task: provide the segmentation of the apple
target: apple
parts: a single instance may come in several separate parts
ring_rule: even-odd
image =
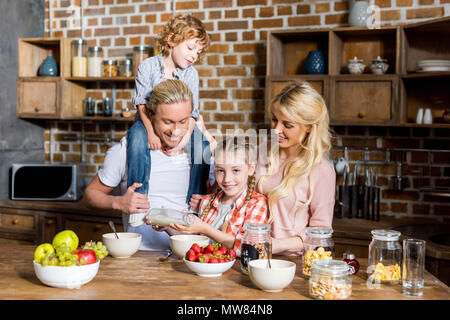
[[[81,265],[86,265],[91,264],[97,262],[97,258],[94,250],[90,249],[76,249],[71,253],[79,255],[78,256],[78,261],[79,261]],[[83,259],[84,261],[81,260]]]
[[[53,239],[52,243],[54,248],[56,248],[61,245],[64,244],[70,248],[70,251],[77,249],[79,242],[78,236],[71,230],[65,230],[56,234]]]
[[[36,248],[34,254],[34,259],[36,262],[37,263],[41,264],[42,260],[49,254],[53,254],[55,251],[53,246],[49,243],[43,243]]]

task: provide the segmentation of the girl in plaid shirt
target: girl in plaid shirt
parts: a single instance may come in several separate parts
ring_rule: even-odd
[[[200,205],[199,216],[191,226],[173,224],[170,229],[165,230],[170,234],[174,234],[173,230],[184,233],[194,234],[201,233],[222,244],[228,248],[232,248],[236,251],[236,255],[240,256],[242,238],[244,234],[244,224],[253,223],[265,224],[268,220],[268,208],[265,196],[255,191],[255,180],[256,150],[249,144],[236,137],[224,141],[216,147],[214,173],[217,184],[215,191],[211,194],[203,197]]]

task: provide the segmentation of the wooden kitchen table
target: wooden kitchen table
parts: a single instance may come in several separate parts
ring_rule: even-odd
[[[291,259],[297,263],[296,275],[292,283],[282,291],[277,293],[264,292],[253,285],[248,276],[242,274],[240,270],[240,261],[236,261],[233,267],[218,278],[204,278],[192,273],[182,261],[172,257],[163,262],[158,259],[166,254],[162,252],[139,251],[129,259],[116,259],[109,256],[102,261],[97,275],[91,282],[78,289],[64,289],[48,287],[40,282],[35,275],[32,262],[35,246],[30,245],[0,244],[0,299],[67,299],[108,300],[112,299],[137,300],[141,299],[186,300],[198,299],[205,300],[217,299],[252,300],[266,299],[271,300],[281,299],[288,300],[298,300],[311,299],[308,293],[308,281],[301,276],[301,259],[297,257]],[[380,289],[367,289],[366,284],[366,275],[364,271],[367,263],[367,259],[361,259],[361,270],[356,276],[351,276],[353,284],[353,292],[350,299],[371,300],[450,300],[450,288],[429,273],[425,271],[425,284],[423,296],[419,297],[406,296],[401,293],[401,284],[391,286],[381,285]]]

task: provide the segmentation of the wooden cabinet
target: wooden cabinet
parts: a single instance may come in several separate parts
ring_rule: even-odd
[[[385,124],[392,123],[396,120],[397,116],[395,108],[397,104],[398,78],[394,75],[370,75],[364,76],[347,75],[343,76],[335,76],[331,81],[331,90],[332,94],[329,105],[330,117],[335,124],[356,123],[360,122]]]
[[[121,214],[114,212],[103,212],[99,214],[92,210],[87,209],[81,206],[79,201],[75,202],[26,201],[0,200],[0,242],[8,242],[38,244],[46,242],[51,243],[54,236],[59,232],[68,229],[73,230],[78,236],[81,244],[89,240],[101,241],[102,234],[112,232],[108,223],[111,219],[115,224],[118,231],[123,231]]]
[[[70,76],[70,39],[66,38],[27,38],[23,39],[19,39],[18,46],[19,55],[18,60],[17,99],[17,116],[23,118],[41,118],[50,119],[67,118],[79,116],[83,116],[82,102],[85,94],[85,88],[76,82],[67,81],[66,78]],[[38,76],[38,71],[41,64],[48,54],[52,54],[57,63],[58,67],[59,76],[54,77]]]
[[[117,219],[109,219],[94,217],[66,216],[64,224],[64,229],[68,229],[74,231],[78,236],[81,243],[83,243],[92,240],[97,241],[101,241],[102,235],[106,233],[111,233],[112,231],[108,223],[109,220],[113,220],[117,226],[116,230],[119,232],[123,232],[123,227]]]
[[[332,125],[368,125],[415,126],[415,116],[419,108],[431,108],[435,120],[433,126],[450,127],[450,124],[439,124],[442,115],[450,100],[448,88],[450,84],[450,71],[423,73],[416,72],[416,62],[425,59],[433,59],[450,60],[450,43],[442,40],[450,36],[450,17],[409,25],[383,27],[379,29],[373,29],[349,27],[329,29],[307,29],[272,31],[268,32],[267,50],[266,107],[285,84],[297,80],[305,80],[311,83],[324,98],[328,106]],[[306,62],[308,53],[313,50],[321,50],[325,58],[326,72],[322,75],[306,74]],[[370,65],[378,56],[388,60],[389,67],[385,75],[371,74]],[[350,75],[347,68],[348,60],[356,57],[362,59],[366,67],[361,75]]]
[[[134,121],[134,117],[127,118],[113,117],[84,117],[83,101],[87,96],[87,90],[95,86],[99,83],[106,84],[104,88],[111,88],[115,93],[116,83],[122,83],[129,89],[129,83],[134,84],[134,77],[71,77],[71,38],[21,38],[18,42],[18,56],[17,101],[17,115],[21,118],[52,119],[81,120],[111,120]],[[38,69],[48,54],[52,54],[58,64],[59,75],[55,77],[48,77],[38,76]]]
[[[8,208],[0,208],[0,238],[15,240],[33,243],[37,240],[38,226],[38,222],[39,218],[36,212],[28,210],[19,210]]]

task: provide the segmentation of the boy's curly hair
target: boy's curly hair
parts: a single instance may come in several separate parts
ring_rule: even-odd
[[[201,21],[190,14],[184,14],[180,14],[170,19],[160,33],[156,43],[157,49],[159,51],[165,56],[169,55],[170,50],[169,37],[172,33],[171,41],[176,45],[186,40],[198,37],[204,46],[197,60],[201,61],[210,45],[210,37]]]

